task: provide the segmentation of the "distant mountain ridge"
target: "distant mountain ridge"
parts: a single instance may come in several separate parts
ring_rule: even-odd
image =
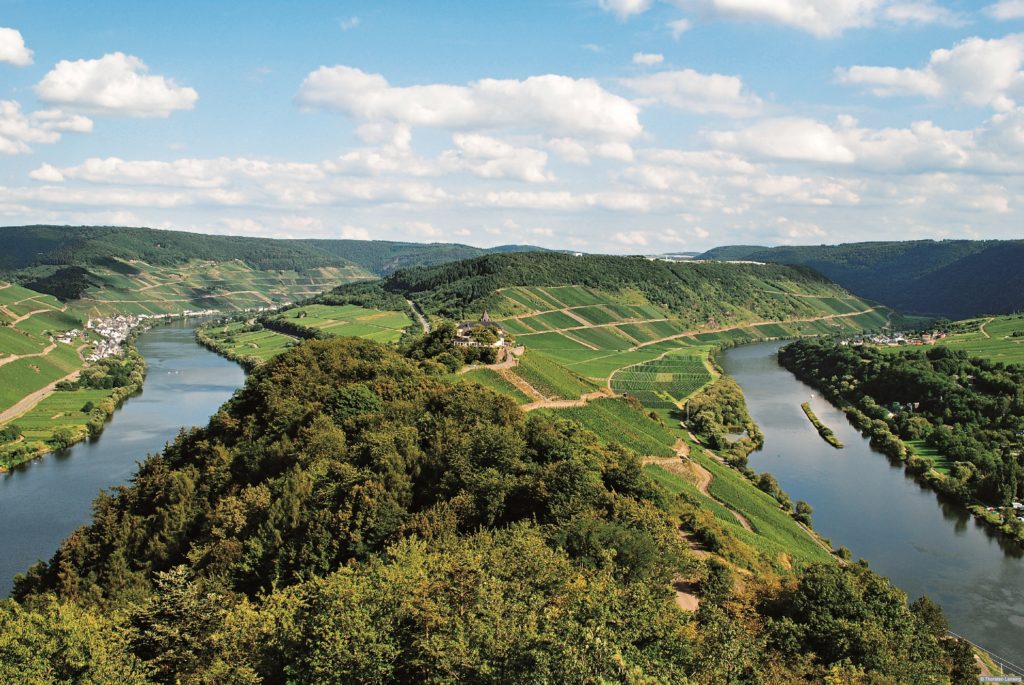
[[[810,267],[854,293],[906,312],[946,316],[956,319],[986,314],[1012,313],[1024,308],[1024,240],[922,240],[908,241],[870,242],[812,246],[721,246],[703,253],[697,259],[762,261]]]
[[[254,269],[275,270],[299,270],[322,267],[359,266],[373,274],[384,275],[400,268],[429,265],[479,256],[484,254],[524,251],[544,251],[539,247],[515,245],[481,248],[454,243],[418,243],[368,240],[330,239],[281,239],[207,234],[138,227],[28,225],[0,227],[0,273],[42,266],[111,266],[111,260],[131,261],[138,260],[154,265],[170,266],[196,259],[216,261],[241,260]]]
[[[797,266],[671,262],[635,257],[600,255],[575,256],[561,252],[493,254],[453,263],[399,270],[379,282],[338,286],[332,294],[363,302],[376,302],[396,295],[416,301],[426,312],[452,318],[476,317],[485,309],[499,312],[508,302],[500,295],[503,289],[526,286],[549,287],[580,286],[615,295],[615,301],[647,304],[695,325],[714,320],[721,322],[760,319],[781,320],[797,316],[812,316],[815,312],[808,297],[832,298],[848,296],[844,290],[815,271]]]

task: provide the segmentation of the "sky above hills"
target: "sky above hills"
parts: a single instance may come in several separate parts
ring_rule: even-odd
[[[332,237],[464,242],[484,246],[511,243],[617,253],[695,250],[726,243],[789,244],[934,237],[1020,238],[1024,182],[1024,0],[567,0],[500,2],[174,2],[0,0],[0,224],[47,223],[135,225],[273,237]]]

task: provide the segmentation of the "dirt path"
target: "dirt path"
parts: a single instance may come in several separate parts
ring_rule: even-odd
[[[0,424],[6,423],[23,415],[31,410],[40,402],[54,392],[56,386],[63,381],[71,381],[77,379],[82,370],[77,370],[24,397],[16,403],[6,410],[0,413]]]
[[[424,334],[429,334],[431,331],[431,326],[418,306],[412,301],[407,299],[406,301],[415,317],[423,329]]]
[[[516,338],[521,338],[544,333],[562,333],[569,331],[619,326],[625,324],[639,324],[669,321],[671,319],[665,318],[654,318],[650,319],[630,319],[608,323],[594,324],[590,324],[540,331],[533,333],[527,333],[519,334]],[[638,348],[653,343],[646,343],[638,346]]]
[[[35,357],[42,357],[47,355],[56,348],[57,343],[52,343],[41,352],[21,355],[13,355],[0,359],[0,367],[20,359],[23,359]]]
[[[641,348],[672,340],[704,333],[716,333],[768,324],[780,324],[823,321],[857,316],[875,311],[875,306],[865,310],[841,314],[835,314],[818,317],[800,318],[784,320],[749,322],[739,325],[687,331],[658,339],[644,342],[628,350],[635,351]],[[609,326],[618,324],[605,324]]]
[[[511,372],[510,367],[501,369],[497,372],[506,380],[512,384],[525,395],[535,401],[532,404],[540,403],[546,400],[545,396],[520,376]],[[527,407],[531,405],[528,404],[523,406],[525,412]]]
[[[567,332],[561,332],[560,334],[567,338],[584,346],[594,351],[600,351],[600,348],[582,339],[572,335]]]
[[[19,323],[27,319],[36,314],[58,311],[63,313],[68,308],[65,306],[58,310],[51,308],[35,310],[29,312],[21,316],[16,318],[10,322],[10,326],[15,326]]]
[[[990,334],[985,330],[985,326],[989,323],[994,320],[994,317],[988,317],[984,322],[979,325],[979,330],[985,338],[991,338]]]
[[[611,396],[604,389],[585,394],[576,399],[541,399],[522,406],[522,411],[527,412],[543,408],[549,408],[553,409],[564,408],[581,407],[596,399],[607,398]]]

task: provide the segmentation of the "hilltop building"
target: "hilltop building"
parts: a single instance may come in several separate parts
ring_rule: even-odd
[[[454,341],[455,346],[466,347],[485,347],[500,348],[506,344],[506,333],[504,328],[500,323],[491,320],[486,309],[479,321],[464,321],[459,323]]]

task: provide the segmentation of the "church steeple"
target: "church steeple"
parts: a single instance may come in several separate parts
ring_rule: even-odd
[[[485,309],[480,320],[483,323],[490,323],[491,321],[488,311]]]

